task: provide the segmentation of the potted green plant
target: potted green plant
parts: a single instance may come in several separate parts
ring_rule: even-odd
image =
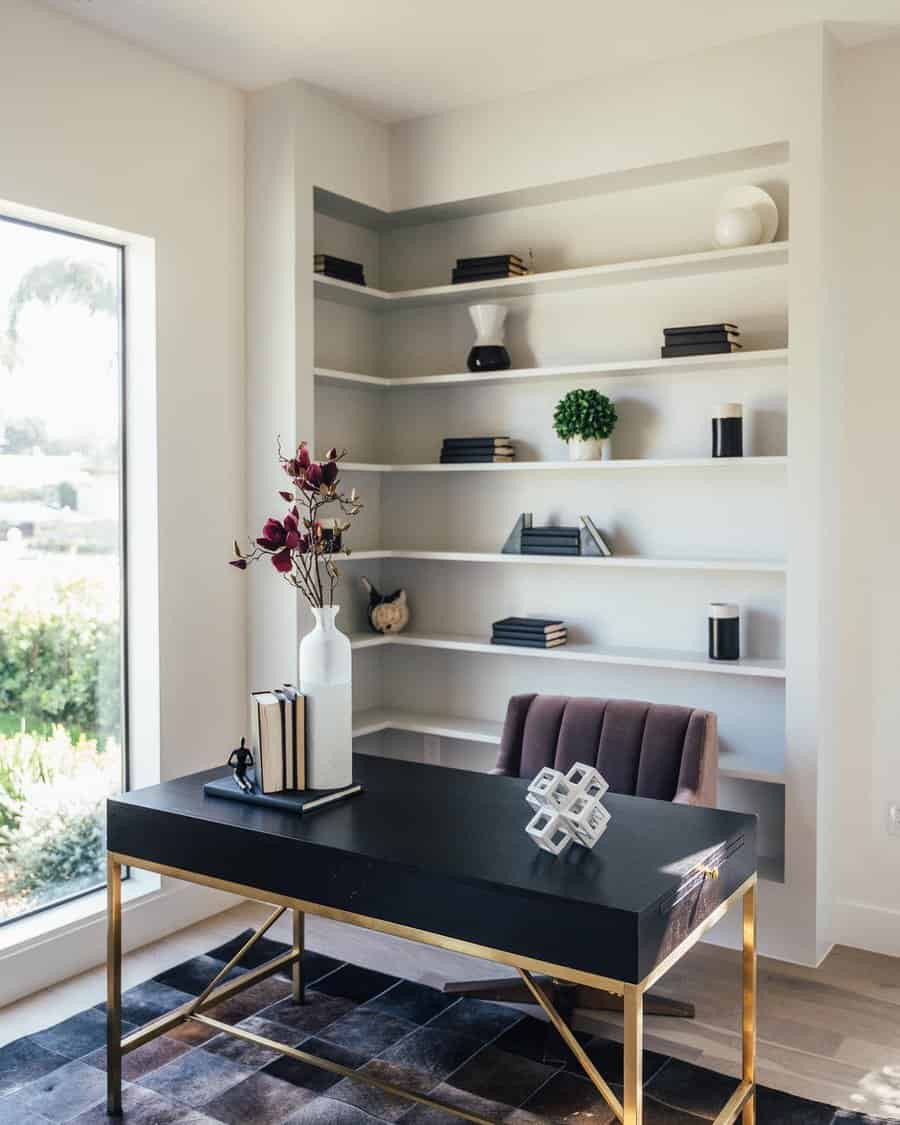
[[[569,391],[558,403],[555,409],[553,423],[556,434],[568,444],[571,460],[593,460],[606,459],[609,455],[609,438],[615,428],[618,418],[613,402],[606,396],[594,389],[579,388]]]

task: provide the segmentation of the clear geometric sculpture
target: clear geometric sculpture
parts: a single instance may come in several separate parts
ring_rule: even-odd
[[[553,855],[559,855],[573,841],[587,848],[593,848],[608,826],[610,815],[601,802],[609,787],[605,779],[594,767],[576,762],[565,775],[550,767],[544,767],[531,782],[526,793],[526,801],[536,813],[526,826],[526,833],[539,847]]]

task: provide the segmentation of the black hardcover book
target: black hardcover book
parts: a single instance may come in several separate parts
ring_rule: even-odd
[[[549,525],[544,526],[525,528],[522,531],[523,537],[549,537],[556,536],[564,538],[569,537],[579,538],[580,534],[580,528],[576,526],[565,526]]]
[[[346,271],[329,267],[318,269],[314,272],[320,275],[359,284],[365,284],[364,273],[356,271]]]
[[[363,267],[362,263],[348,260],[332,255],[320,253],[314,254],[314,265],[328,265],[346,269],[362,271]]]
[[[563,627],[562,619],[543,619],[511,616],[492,623],[492,628],[511,628],[528,629],[544,633],[553,631]]]
[[[679,326],[664,328],[663,333],[665,337],[676,336],[686,334],[690,334],[714,332],[726,332],[735,334],[739,334],[739,330],[737,326],[731,323],[725,322],[723,323],[688,326]]]
[[[451,284],[466,284],[508,279],[525,275],[506,272],[491,272],[483,274],[459,274],[455,270],[451,276]]]
[[[558,647],[566,643],[566,639],[554,640],[509,639],[492,636],[490,644],[506,645],[513,647],[524,647],[546,649]]]
[[[452,267],[452,274],[459,277],[471,276],[475,277],[486,274],[503,276],[508,275],[520,276],[528,273],[527,268],[523,266],[510,263],[511,264],[489,264],[473,266],[460,266]]]
[[[465,454],[441,454],[440,463],[447,464],[490,463],[499,463],[510,462],[514,460],[514,456],[509,454],[495,455],[490,453],[484,454],[477,453]]]
[[[567,626],[561,625],[546,631],[524,630],[507,626],[493,627],[492,632],[493,637],[508,637],[520,639],[541,640],[555,640],[567,636]]]
[[[705,332],[703,333],[690,333],[666,338],[666,344],[673,346],[680,346],[696,344],[737,342],[741,341],[738,333],[718,332]]]
[[[442,448],[441,455],[449,459],[464,459],[471,456],[488,456],[512,458],[516,452],[512,446],[498,446],[496,447],[476,447],[466,448],[460,447]]]
[[[450,450],[455,448],[472,449],[470,448],[489,449],[499,446],[507,446],[511,444],[511,439],[507,436],[489,437],[453,438],[445,438],[442,443],[444,450]]]
[[[681,356],[686,356],[712,354],[726,354],[742,350],[739,344],[728,342],[716,342],[718,343],[685,345],[683,346],[673,345],[661,347],[661,358],[671,358]]]
[[[496,255],[492,255],[469,257],[456,259],[456,268],[477,267],[492,265],[502,265],[509,264],[524,267],[524,261],[518,255],[512,254],[500,254]]]
[[[528,544],[523,543],[521,547],[521,555],[574,556],[581,555],[580,544],[569,545],[561,544],[556,545]]]
[[[341,800],[362,792],[362,785],[355,784],[338,789],[308,789],[304,791],[287,790],[274,794],[266,794],[256,791],[245,793],[230,775],[204,784],[204,795],[232,800],[295,813],[299,815]]]
[[[525,535],[523,530],[521,538],[522,544],[537,545],[571,545],[580,543],[580,533],[561,535],[545,535],[540,533]]]

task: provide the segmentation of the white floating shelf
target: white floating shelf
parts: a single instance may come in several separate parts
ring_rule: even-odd
[[[779,679],[785,679],[785,667],[783,661],[768,659],[742,659],[736,662],[714,661],[700,653],[638,648],[606,648],[595,645],[572,642],[554,649],[543,649],[493,644],[479,637],[452,635],[422,635],[402,633],[393,635],[359,634],[350,636],[352,647],[358,650],[380,646],[417,647],[500,656],[508,655],[546,659],[614,664],[726,675]]]
[[[739,269],[787,265],[789,243],[774,242],[765,245],[709,251],[532,274],[526,276],[472,283],[445,285],[392,292],[353,284],[319,274],[313,274],[315,295],[321,298],[375,311],[435,304],[459,303],[477,299],[527,296],[645,280],[649,281]]]
[[[559,461],[547,460],[445,464],[434,462],[403,464],[382,464],[359,462],[341,462],[341,470],[350,472],[407,473],[512,472],[614,472],[634,470],[672,469],[715,470],[768,468],[786,466],[787,456],[738,457],[736,458],[661,458],[625,459],[602,461]]]
[[[343,561],[396,559],[447,562],[466,562],[509,565],[566,566],[613,569],[686,570],[741,572],[786,573],[785,562],[762,560],[732,560],[660,559],[635,556],[614,556],[607,558],[594,556],[538,555],[503,554],[499,552],[434,551],[406,549],[356,550]]]
[[[500,743],[504,723],[488,720],[479,720],[454,716],[415,713],[389,709],[374,709],[357,713],[353,719],[353,737],[359,737],[387,730],[396,730],[495,745]],[[722,778],[761,781],[778,784],[784,784],[783,764],[765,762],[756,762],[745,756],[733,754],[721,754],[719,761],[719,773]]]
[[[378,389],[401,389],[415,387],[441,387],[485,383],[513,383],[546,379],[597,375],[624,376],[673,372],[694,372],[699,370],[756,367],[786,364],[790,355],[786,347],[726,354],[593,363],[513,369],[494,372],[463,372],[389,379],[377,376],[325,368],[314,368],[316,378],[326,383],[361,385]]]
[[[401,711],[374,709],[355,714],[353,718],[353,736],[357,737],[390,729],[491,744],[500,744],[503,723],[439,715],[406,713]]]

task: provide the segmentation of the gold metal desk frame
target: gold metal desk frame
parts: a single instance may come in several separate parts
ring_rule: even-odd
[[[370,1076],[213,1018],[206,1011],[285,967],[291,966],[293,999],[302,1004],[304,996],[301,961],[304,947],[304,916],[308,913],[516,968],[535,999],[578,1060],[587,1075],[622,1125],[642,1125],[643,993],[662,978],[739,899],[743,904],[743,951],[742,1080],[712,1125],[731,1125],[741,1117],[742,1125],[755,1125],[755,1082],[757,983],[756,921],[757,913],[757,875],[752,876],[708,916],[638,984],[631,984],[401,925],[279,895],[109,851],[107,860],[108,882],[107,971],[107,1113],[121,1115],[122,1056],[189,1020],[411,1101],[438,1108],[451,1115],[479,1125],[495,1125],[484,1118],[423,1095],[411,1093]],[[237,895],[277,907],[199,996],[121,1038],[121,977],[122,955],[121,867],[131,866]],[[536,972],[624,997],[624,1102],[620,1102],[531,974]],[[287,909],[293,913],[293,941],[291,950],[225,983],[218,984]]]

